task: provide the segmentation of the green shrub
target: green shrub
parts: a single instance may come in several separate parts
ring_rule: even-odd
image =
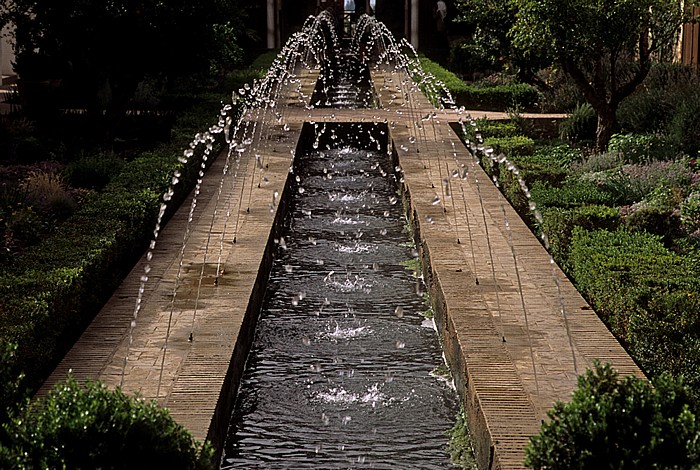
[[[682,227],[685,232],[692,237],[696,238],[700,238],[700,191],[694,191],[688,195],[680,205],[680,214]]]
[[[483,138],[502,138],[515,137],[519,134],[516,124],[512,122],[497,121],[488,119],[476,119],[476,127],[481,133]]]
[[[524,110],[537,110],[540,97],[538,90],[532,85],[520,83],[499,84],[494,86],[486,83],[482,86],[469,85],[456,75],[438,64],[424,57],[419,57],[419,66],[424,72],[433,76],[445,86],[452,96],[458,106],[463,106],[468,109],[489,110],[500,110],[504,111],[509,108],[518,107]],[[425,92],[429,95],[432,93]]]
[[[477,42],[470,42],[462,40],[453,43],[450,47],[449,61],[450,69],[465,75],[472,76],[475,74],[484,74],[493,71],[500,70],[501,66],[500,55],[498,49],[498,44],[483,41]]]
[[[491,169],[493,175],[497,175],[498,182],[503,193],[511,204],[526,221],[530,211],[529,202],[523,188],[522,183],[529,189],[535,182],[545,181],[554,186],[560,186],[566,178],[566,156],[558,152],[553,148],[539,149],[535,154],[509,156],[509,161],[513,164],[500,163],[497,169]],[[514,172],[517,167],[517,174]]]
[[[18,365],[27,372],[27,386],[33,390],[52,369],[144,251],[152,237],[162,197],[171,184],[171,178],[176,170],[181,173],[176,190],[164,216],[165,222],[195,185],[205,144],[199,143],[186,166],[178,160],[195,135],[217,121],[221,107],[221,95],[199,94],[197,104],[178,116],[172,141],[140,154],[122,168],[99,193],[92,196],[50,236],[38,244],[25,249],[19,256],[13,256],[0,271],[0,335],[19,345],[16,356]],[[223,135],[217,134],[212,156],[223,143]]]
[[[578,207],[569,208],[553,207],[545,207],[540,210],[543,220],[539,227],[539,231],[547,236],[550,244],[550,252],[559,265],[568,272],[568,259],[569,249],[574,228],[579,227],[586,230],[597,230],[601,229],[614,230],[620,225],[620,210],[616,208],[600,205],[583,205]]]
[[[11,462],[15,468],[62,468],[85,469],[103,468],[122,469],[154,468],[213,469],[211,448],[198,445],[187,430],[175,422],[166,410],[160,407],[153,401],[149,402],[127,396],[119,389],[112,391],[99,382],[91,382],[81,385],[73,377],[62,383],[56,385],[46,398],[38,400],[8,424],[11,438],[5,450],[6,463]]]
[[[684,289],[651,296],[646,307],[631,318],[627,334],[633,357],[649,375],[656,376],[666,372],[676,376],[682,376],[696,404],[700,398],[700,339],[698,332],[700,328],[700,299],[695,291]]]
[[[464,106],[468,109],[485,110],[499,110],[504,111],[509,108],[518,107],[524,110],[537,110],[540,97],[539,93],[535,87],[528,84],[519,83],[515,84],[500,85],[485,87],[481,87],[469,85],[455,93],[455,98],[458,105]]]
[[[622,160],[629,163],[639,163],[648,162],[652,160],[665,160],[673,158],[678,154],[677,148],[669,143],[667,139],[657,134],[614,134],[611,139],[608,145],[608,151],[616,153],[620,155]]]
[[[534,152],[535,146],[533,139],[525,136],[515,136],[511,137],[492,137],[484,139],[484,146],[491,147],[496,155],[503,154],[509,157],[519,155],[526,155]]]
[[[67,183],[73,187],[97,190],[104,188],[114,176],[120,172],[125,163],[122,159],[110,154],[99,154],[84,156],[75,161],[68,164],[63,173]]]
[[[27,195],[27,202],[38,212],[48,218],[62,220],[68,217],[75,209],[76,203],[67,191],[64,183],[60,175],[53,173],[42,171],[32,171],[22,183],[22,187]]]
[[[597,116],[591,105],[587,103],[581,103],[576,106],[571,113],[560,125],[560,138],[572,144],[583,142],[591,141],[595,139],[597,126]]]
[[[624,165],[618,170],[601,174],[598,183],[615,197],[618,203],[624,205],[639,202],[650,196],[657,188],[666,187],[674,191],[685,192],[691,181],[691,174],[687,161],[653,161],[647,164],[632,164]]]
[[[668,127],[668,132],[671,139],[676,145],[689,155],[696,156],[700,150],[700,118],[700,91],[696,90],[692,93],[688,93],[685,100],[680,103],[673,114]]]
[[[476,469],[477,467],[473,451],[465,410],[461,409],[458,413],[454,425],[446,433],[449,438],[448,447],[448,452],[452,463],[462,469]]]
[[[666,130],[679,105],[688,99],[687,96],[697,93],[698,79],[697,75],[690,66],[678,63],[655,62],[648,75],[640,87],[620,104],[617,115],[621,127],[625,132],[644,133],[654,133],[660,130]]]
[[[610,206],[615,205],[615,198],[607,191],[601,188],[593,182],[588,181],[573,177],[568,177],[560,187],[554,187],[548,183],[542,181],[534,182],[531,188],[532,200],[539,207],[556,207],[569,208],[588,204]]]
[[[605,230],[589,231],[575,227],[570,246],[569,263],[572,277],[578,289],[589,301],[603,320],[608,324],[615,335],[628,346],[631,354],[636,360],[635,345],[629,335],[630,327],[646,314],[659,321],[667,317],[667,312],[654,309],[663,304],[662,298],[679,293],[695,297],[700,287],[699,273],[691,258],[681,256],[667,249],[664,245],[661,237],[644,232],[610,231]],[[677,331],[685,331],[688,321],[676,325]],[[683,312],[689,318],[700,315],[697,311]],[[686,330],[691,337],[698,338],[698,331]],[[694,364],[696,369],[700,364]]]
[[[526,466],[535,469],[582,469],[601,468],[612,469],[635,468],[696,468],[700,463],[700,427],[693,408],[691,399],[681,382],[664,375],[650,382],[633,376],[621,377],[609,366],[596,363],[593,369],[580,376],[570,403],[557,402],[548,414],[550,420],[542,425],[540,433],[532,438],[526,450]]]
[[[625,227],[630,231],[642,231],[661,236],[667,244],[668,244],[681,233],[681,223],[680,216],[675,208],[668,206],[649,204],[643,202],[633,206],[633,210],[630,211],[624,219]]]

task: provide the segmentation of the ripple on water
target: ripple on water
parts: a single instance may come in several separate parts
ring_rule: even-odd
[[[415,257],[403,228],[405,221],[401,205],[396,203],[396,182],[380,175],[380,164],[388,174],[392,167],[385,155],[346,148],[325,153],[314,161],[310,155],[301,155],[300,168],[295,171],[306,191],[295,196],[285,238],[286,248],[277,252],[253,346],[241,385],[221,468],[448,468],[445,431],[451,426],[459,404],[453,389],[431,371],[443,363],[441,350],[433,323],[419,314],[427,308],[416,291],[417,279],[399,262]]]

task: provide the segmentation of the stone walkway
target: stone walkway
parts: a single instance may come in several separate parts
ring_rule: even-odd
[[[311,96],[318,72],[307,70],[300,74],[299,88],[285,90],[277,120],[250,113],[245,121],[259,140],[237,161],[222,153],[204,178],[192,224],[187,225],[191,204],[184,204],[159,235],[152,261],[143,258],[45,384],[42,393],[72,370],[77,379],[100,379],[112,387],[121,385],[125,391],[157,400],[199,440],[208,439],[221,448],[255,326],[280,222],[284,217],[288,171],[304,121],[386,122],[403,175],[407,208],[413,222],[446,351],[468,413],[480,468],[522,468],[524,447],[555,400],[567,400],[576,385],[576,377],[596,358],[611,362],[622,374],[642,374],[593,312],[484,173],[447,123],[459,116],[437,112],[420,93],[391,88],[401,81],[382,72],[372,74],[376,91],[385,110],[307,110],[299,96]],[[129,327],[145,266],[151,266],[142,307],[133,329]],[[467,179],[451,177],[468,169]]]

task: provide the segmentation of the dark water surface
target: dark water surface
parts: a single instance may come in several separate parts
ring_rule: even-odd
[[[415,259],[391,162],[385,153],[347,148],[307,152],[297,158],[294,176],[297,182],[284,237],[280,240],[254,342],[239,393],[221,468],[449,468],[446,431],[451,427],[459,407],[456,393],[447,382],[431,372],[443,364],[440,342],[431,322],[420,314],[428,308],[421,295],[421,285],[404,262]]]

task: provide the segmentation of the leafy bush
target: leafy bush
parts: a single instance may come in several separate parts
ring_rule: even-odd
[[[604,230],[588,231],[575,227],[572,237],[569,260],[572,278],[580,292],[585,296],[618,338],[627,345],[631,355],[646,371],[682,373],[689,377],[700,375],[699,362],[686,359],[696,351],[687,351],[681,348],[682,343],[653,346],[654,342],[650,339],[655,328],[666,337],[682,338],[687,342],[694,343],[699,337],[697,325],[700,314],[697,293],[700,286],[699,270],[691,258],[678,255],[665,247],[661,237],[644,232],[610,231]],[[675,354],[672,359],[668,354],[659,354],[663,347],[673,349]],[[675,310],[670,306],[681,307],[679,301],[687,296],[683,310]],[[700,395],[700,382],[693,383],[693,392]],[[670,369],[681,363],[686,369]]]
[[[104,188],[116,174],[120,172],[125,162],[121,159],[113,155],[107,154],[97,154],[84,156],[75,161],[68,164],[63,173],[67,183],[73,187],[98,190]]]
[[[620,125],[625,132],[644,133],[657,132],[661,129],[665,130],[679,105],[685,101],[689,95],[696,93],[698,82],[697,75],[690,66],[684,64],[657,62],[652,67],[648,75],[642,84],[635,92],[621,103],[617,114]]]
[[[7,424],[9,437],[1,458],[13,468],[67,468],[82,469],[101,468],[124,469],[151,468],[212,469],[212,452],[209,446],[203,448],[197,444],[187,430],[175,422],[165,409],[158,407],[157,402],[130,398],[119,389],[112,391],[99,382],[91,382],[81,385],[73,377],[62,383],[56,385],[46,398],[39,400],[27,408]]]
[[[454,94],[458,105],[464,106],[468,109],[487,110],[500,110],[504,111],[509,108],[518,107],[524,110],[537,110],[540,97],[536,88],[531,85],[521,83],[517,84],[499,85],[487,87],[481,87],[470,85]]]
[[[608,151],[619,154],[624,161],[630,163],[644,163],[653,160],[664,160],[674,158],[678,153],[677,148],[669,143],[668,140],[657,134],[614,134],[611,139],[608,145]]]
[[[594,140],[596,136],[597,122],[596,114],[591,105],[587,103],[581,103],[576,106],[571,113],[560,125],[560,138],[572,144]]]
[[[526,466],[537,469],[644,468],[696,468],[700,463],[700,429],[690,397],[681,382],[664,375],[650,382],[632,376],[622,377],[607,364],[596,363],[593,369],[580,376],[570,403],[557,402],[548,414],[550,421],[543,424],[540,433],[532,438],[526,450]]]
[[[559,153],[551,148],[539,149],[536,153],[523,155],[508,155],[511,165],[501,162],[497,168],[489,169],[492,174],[496,176],[502,192],[511,204],[523,218],[527,220],[530,209],[529,202],[524,191],[523,184],[529,189],[536,181],[546,181],[555,187],[561,185],[566,177],[566,155]]]
[[[587,230],[597,230],[601,229],[614,230],[620,225],[620,211],[616,208],[600,205],[583,205],[570,208],[552,207],[545,207],[540,210],[543,220],[538,228],[540,232],[546,235],[550,244],[550,252],[559,265],[568,272],[568,255],[573,231],[577,227]]]
[[[700,237],[700,191],[695,191],[690,194],[685,199],[680,205],[680,211],[681,223],[684,231],[692,237],[696,238]]]
[[[516,124],[512,122],[496,121],[483,118],[485,119],[476,119],[476,127],[481,133],[484,138],[499,138],[516,137],[518,134],[518,130]]]
[[[604,174],[599,182],[605,189],[611,193],[620,204],[630,204],[641,201],[662,185],[675,189],[682,190],[690,184],[691,174],[687,161],[653,161],[647,164],[633,164],[625,165],[619,170]]]
[[[588,174],[601,172],[621,167],[624,163],[623,156],[617,153],[611,152],[604,152],[602,153],[593,153],[586,156],[579,161],[572,163],[571,167],[572,173],[581,174]]]
[[[177,121],[172,140],[138,156],[123,167],[102,192],[91,197],[49,237],[10,259],[10,263],[0,268],[0,335],[19,345],[16,358],[19,366],[27,372],[27,387],[35,388],[75,340],[145,249],[152,236],[161,197],[170,186],[173,173],[177,170],[181,175],[175,194],[165,215],[165,221],[195,185],[205,144],[198,144],[187,165],[177,161],[183,149],[187,148],[195,134],[209,127],[219,116],[222,96],[213,94],[199,94],[197,104],[181,114]],[[216,135],[219,139],[213,146],[223,146],[223,135]],[[21,221],[13,219],[15,225]]]
[[[694,92],[688,94],[675,110],[668,127],[668,132],[672,141],[687,154],[695,156],[700,152],[700,119],[697,117],[700,116],[700,92],[697,88]]]
[[[484,145],[492,148],[495,154],[503,154],[507,156],[522,155],[530,154],[534,151],[535,145],[533,139],[525,136],[514,136],[512,137],[498,137],[486,138],[484,141]]]
[[[516,106],[525,110],[533,110],[537,109],[540,96],[538,91],[534,86],[521,83],[501,84],[494,86],[486,85],[482,87],[474,85],[469,85],[453,73],[447,70],[436,63],[422,56],[419,60],[420,66],[426,73],[430,73],[443,84],[451,93],[458,106],[464,106],[468,109],[491,110],[504,110]]]
[[[450,69],[456,72],[473,77],[476,74],[484,74],[501,69],[500,54],[498,48],[498,44],[491,41],[485,40],[474,42],[463,41],[455,41],[450,47],[449,61]]]
[[[531,188],[532,199],[538,207],[548,206],[555,207],[569,208],[588,204],[610,206],[615,205],[615,198],[607,191],[601,188],[595,183],[573,177],[568,177],[560,187],[554,187],[547,183],[542,181],[534,182]]]

